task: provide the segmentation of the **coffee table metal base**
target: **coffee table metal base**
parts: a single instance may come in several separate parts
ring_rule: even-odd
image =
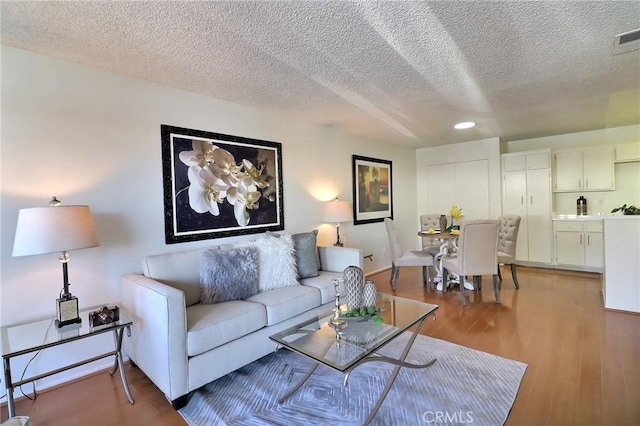
[[[367,362],[386,362],[395,364],[395,367],[375,405],[363,425],[369,425],[377,413],[379,409],[396,379],[402,367],[411,368],[425,368],[434,364],[437,359],[435,358],[424,364],[415,364],[406,362],[405,360],[412,346],[424,323],[429,315],[423,318],[418,322],[415,330],[409,339],[401,355],[398,359],[376,354],[375,353],[359,361],[345,372],[343,385],[348,386],[348,379],[350,374],[354,369]],[[279,404],[283,402],[299,390],[315,371],[320,364],[316,362],[301,380],[300,382],[278,400]]]

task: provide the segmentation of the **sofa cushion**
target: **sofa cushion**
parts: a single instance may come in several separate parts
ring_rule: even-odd
[[[258,250],[254,247],[232,247],[232,248],[208,250],[202,253],[200,267],[200,303],[207,304],[246,299],[258,293]]]
[[[259,303],[266,307],[267,319],[267,325],[270,326],[290,318],[321,305],[321,299],[319,289],[300,285],[290,287],[272,290],[260,293],[246,300]]]
[[[142,262],[143,275],[169,285],[184,292],[186,306],[190,306],[198,303],[200,299],[200,285],[199,270],[201,255],[208,248],[200,248],[202,249],[188,250],[184,251],[146,256]]]
[[[210,305],[196,304],[186,309],[187,321],[187,356],[195,356],[262,328],[267,324],[266,308],[262,304],[245,301],[230,301]]]
[[[317,247],[316,248],[318,230],[314,230],[306,233],[300,233],[292,235],[294,245],[298,275],[299,279],[318,276],[318,271],[319,263]]]
[[[324,304],[335,300],[335,291],[333,283],[330,281],[334,278],[342,278],[344,274],[335,272],[319,271],[318,276],[303,279],[299,282],[304,286],[316,288],[320,291],[321,299],[321,303]],[[344,295],[344,292],[341,288],[341,295]]]
[[[237,243],[236,247],[257,247],[259,255],[259,291],[264,291],[298,285],[294,251],[293,241],[290,235],[286,234],[279,235],[275,234],[267,234],[263,238]]]

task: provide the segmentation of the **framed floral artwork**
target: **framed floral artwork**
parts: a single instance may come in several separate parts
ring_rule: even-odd
[[[390,161],[377,159],[355,155],[352,155],[352,161],[353,183],[353,197],[354,225],[378,222],[382,222],[386,217],[393,218],[392,177],[392,162]]]
[[[281,143],[253,139],[165,125],[161,125],[163,181],[165,220],[165,238],[167,244],[280,230],[284,229]]]

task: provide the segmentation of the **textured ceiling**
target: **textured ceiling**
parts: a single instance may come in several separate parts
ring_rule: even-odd
[[[245,105],[286,114],[372,138],[416,147],[437,145],[494,137],[513,140],[640,123],[640,50],[613,56],[613,35],[640,28],[640,1],[558,1],[317,2],[13,2],[1,1],[1,44],[70,60]],[[453,131],[454,122],[476,120],[476,129]]]

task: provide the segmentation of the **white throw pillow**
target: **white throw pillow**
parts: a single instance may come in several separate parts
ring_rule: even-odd
[[[291,235],[287,234],[278,235],[269,233],[265,237],[250,241],[237,243],[237,245],[243,247],[257,247],[259,256],[259,291],[264,291],[291,286],[299,284],[297,278],[297,270],[294,245]]]

